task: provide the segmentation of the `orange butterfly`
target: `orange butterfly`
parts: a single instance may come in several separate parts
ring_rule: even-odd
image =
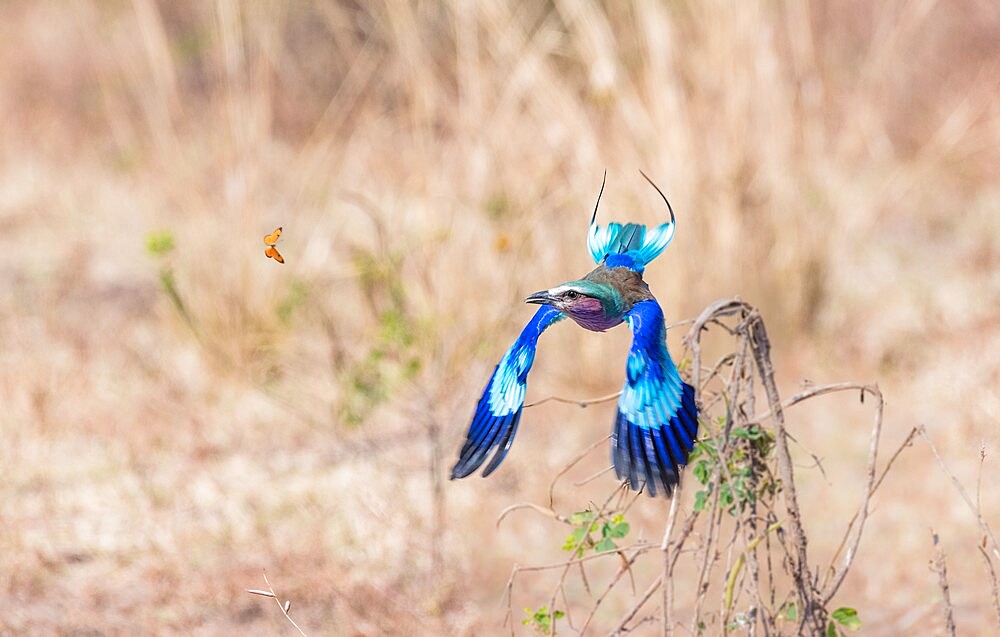
[[[264,236],[264,242],[267,246],[264,253],[266,257],[273,258],[280,263],[284,263],[284,259],[278,251],[276,250],[275,245],[282,232],[282,227],[278,227],[271,233]]]

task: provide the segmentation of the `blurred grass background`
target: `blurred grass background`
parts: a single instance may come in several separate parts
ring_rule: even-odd
[[[522,296],[587,272],[586,225],[605,168],[609,174],[600,218],[653,223],[664,217],[657,197],[636,171],[642,167],[667,191],[678,216],[678,237],[646,275],[672,321],[692,316],[715,298],[737,294],[761,308],[772,335],[782,389],[787,396],[803,381],[877,380],[887,396],[887,446],[924,423],[963,482],[974,487],[985,444],[982,503],[987,519],[1000,524],[1000,433],[1000,9],[989,0],[857,2],[512,2],[117,1],[31,2],[3,2],[0,24],[0,283],[7,299],[0,310],[0,520],[0,628],[7,634],[287,634],[290,628],[273,605],[242,590],[261,586],[262,567],[310,635],[489,634],[501,632],[499,599],[511,565],[558,561],[565,528],[523,515],[494,528],[497,513],[514,501],[542,501],[554,471],[609,428],[614,408],[548,404],[527,412],[511,456],[490,480],[445,481],[487,374],[530,315]],[[859,609],[867,635],[933,630],[940,626],[929,527],[936,528],[948,553],[959,630],[974,635],[993,622],[975,524],[924,448],[913,448],[878,494],[857,564],[839,597]],[[792,414],[791,431],[825,461],[826,475],[807,471],[801,487],[816,561],[829,554],[860,493],[868,430],[867,409],[827,400]],[[564,325],[545,335],[528,399],[557,394],[585,399],[620,387],[628,330],[595,335]],[[635,536],[658,538],[667,504],[643,500],[632,513]],[[261,237],[280,224],[286,266],[264,258]],[[514,608],[543,602],[547,587],[524,581]],[[564,496],[580,510],[609,478]],[[605,625],[632,603],[626,598],[608,604]],[[586,476],[605,464],[603,452],[579,469]]]

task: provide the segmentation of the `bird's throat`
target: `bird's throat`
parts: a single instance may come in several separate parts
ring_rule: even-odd
[[[600,301],[596,299],[591,298],[575,304],[573,308],[565,312],[571,318],[582,327],[589,330],[600,332],[611,328],[622,322],[622,318],[615,316],[608,316],[604,307]]]

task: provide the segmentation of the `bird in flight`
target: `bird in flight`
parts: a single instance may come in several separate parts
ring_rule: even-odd
[[[264,253],[266,257],[273,258],[278,262],[284,264],[284,259],[282,256],[277,250],[275,246],[282,232],[282,227],[278,227],[271,233],[264,236],[264,242],[266,246]]]
[[[518,428],[525,397],[527,376],[533,363],[538,337],[551,325],[568,317],[587,330],[601,332],[625,322],[632,330],[633,338],[626,365],[626,379],[619,399],[611,440],[611,456],[617,478],[626,480],[631,489],[669,497],[698,435],[698,414],[693,387],[682,380],[667,349],[664,313],[642,278],[644,268],[668,246],[675,232],[675,217],[669,202],[652,180],[640,171],[668,205],[670,221],[648,230],[644,225],[611,223],[604,227],[595,224],[600,193],[587,235],[587,247],[598,267],[583,277],[530,295],[524,301],[541,306],[495,369],[477,405],[451,478],[464,478],[476,471],[493,454],[482,475],[489,476],[506,457]]]

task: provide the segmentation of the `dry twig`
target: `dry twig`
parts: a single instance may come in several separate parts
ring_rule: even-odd
[[[295,628],[303,637],[308,637],[306,634],[289,615],[291,604],[290,600],[286,600],[284,604],[281,603],[268,579],[265,571],[262,571],[263,577],[268,590],[256,589],[246,589],[247,592],[256,595],[273,598],[284,616]]]
[[[673,606],[672,563],[670,550],[671,538],[681,498],[681,484],[679,483],[673,493],[663,537],[660,548],[663,553],[663,572],[661,580],[667,584],[663,587],[662,614],[662,634],[666,637],[670,637],[673,633]]]
[[[977,548],[984,559],[986,563],[991,587],[991,599],[997,623],[998,628],[1000,628],[1000,585],[998,585],[998,577],[992,561],[989,555],[982,546],[978,546]]]
[[[925,427],[921,425],[918,429],[919,434],[930,448],[938,463],[943,472],[947,475],[976,518],[977,522],[984,537],[988,541],[990,550],[995,558],[1000,559],[1000,547],[995,536],[983,517],[980,509],[971,499],[961,483],[952,471],[948,468],[940,454],[928,435]]]
[[[830,591],[827,597],[827,602],[837,590],[829,586],[829,579],[835,572],[834,564],[847,543],[851,531],[860,514],[860,508],[852,517],[847,526],[844,535],[832,556],[827,571],[826,577],[824,581],[824,590]],[[903,450],[909,447],[917,433],[917,428],[913,427],[909,433],[891,456],[877,479],[871,489],[872,496],[878,490],[892,466]],[[845,569],[840,572],[846,572]]]
[[[951,637],[955,637],[956,632],[956,628],[954,620],[952,603],[950,597],[950,590],[947,575],[945,556],[940,544],[938,534],[932,530],[932,537],[935,550],[935,557],[932,563],[934,569],[938,575],[938,579],[942,594],[942,608],[945,619],[946,631]]]

